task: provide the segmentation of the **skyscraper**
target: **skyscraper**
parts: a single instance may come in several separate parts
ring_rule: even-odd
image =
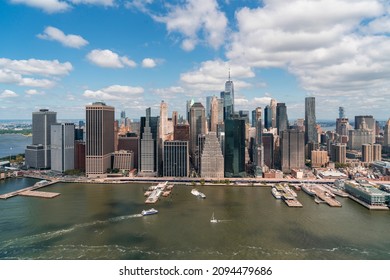
[[[275,99],[271,99],[270,104],[270,106],[272,114],[272,122],[271,126],[274,128],[278,127],[277,126],[277,120],[276,122],[277,115],[276,117],[277,113],[276,107],[277,109],[277,103]]]
[[[390,147],[390,119],[389,119],[386,124],[384,128],[384,145],[382,146],[389,147]]]
[[[159,171],[159,163],[158,138],[159,138],[158,134],[159,130],[158,127],[159,121],[159,117],[151,117],[151,108],[146,108],[146,117],[141,117],[140,136],[140,146],[139,165],[140,175],[145,176],[156,176]]]
[[[57,112],[53,112],[46,109],[40,109],[39,112],[32,112],[32,145],[28,145],[26,149],[25,155],[26,159],[26,166],[37,169],[46,169],[51,167],[51,125],[57,123],[56,116]]]
[[[217,137],[216,132],[209,132],[205,137],[204,145],[201,157],[201,170],[200,175],[204,178],[224,178],[224,159],[222,153],[220,144]]]
[[[225,122],[225,148],[224,157],[225,173],[225,177],[245,177],[246,174],[245,169],[245,120],[239,119],[227,119]]]
[[[51,125],[51,169],[55,171],[62,172],[74,169],[75,142],[75,125],[72,123],[64,123],[60,124],[55,124]]]
[[[114,151],[114,107],[108,106],[102,102],[96,102],[91,105],[86,105],[86,175],[89,177],[99,177],[106,173],[111,167],[111,156]]]
[[[338,143],[331,145],[331,160],[338,163],[345,164],[346,162],[346,144]]]
[[[276,110],[276,126],[278,130],[278,134],[281,135],[281,131],[282,132],[288,129],[288,124],[287,109],[285,103],[277,103]]]
[[[199,148],[198,141],[198,135],[201,134],[205,134],[206,130],[205,125],[206,121],[205,120],[205,109],[204,107],[201,103],[197,102],[192,105],[192,106],[190,110],[190,153],[194,160],[195,156],[195,155],[199,155],[198,146]]]
[[[284,173],[290,173],[292,169],[301,169],[305,167],[305,156],[304,133],[295,129],[289,129],[281,132],[281,145],[280,143],[281,151],[281,168]]]
[[[165,141],[163,144],[163,176],[170,177],[185,177],[189,176],[189,145],[188,141],[180,141],[174,140],[176,141]]]
[[[264,126],[267,130],[268,129],[272,127],[272,111],[270,106],[268,105],[267,105],[264,110]]]
[[[168,106],[166,102],[162,101],[161,100],[160,109],[160,116],[159,133],[159,137],[164,140],[166,138],[164,138],[167,133],[168,112]]]
[[[213,96],[211,100],[210,111],[210,131],[215,132],[217,131],[218,117],[218,100],[216,96]]]
[[[348,144],[348,148],[354,150],[361,150],[363,144],[373,144],[375,141],[375,137],[373,137],[373,131],[367,127],[364,117],[361,122],[359,121],[360,125],[360,129],[350,130],[349,131]]]
[[[232,79],[231,81],[230,72],[230,68],[229,71],[228,81],[225,82],[225,93],[229,93],[231,99],[232,105],[232,115],[234,115],[234,97],[235,99],[234,92],[234,85]]]
[[[315,97],[306,97],[305,100],[305,144],[309,143],[310,142],[314,143],[318,143],[318,136],[316,126],[315,104]]]
[[[232,97],[230,92],[221,91],[221,99],[223,99],[224,118],[224,120],[231,118],[234,114],[233,107],[233,102]]]

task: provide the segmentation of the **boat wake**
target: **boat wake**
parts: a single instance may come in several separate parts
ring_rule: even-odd
[[[99,220],[75,225],[68,228],[47,232],[42,233],[24,237],[12,239],[6,241],[0,242],[0,251],[5,250],[3,249],[14,245],[21,246],[26,246],[40,242],[50,240],[70,233],[79,229],[91,227],[97,225],[101,225],[110,223],[117,222],[134,218],[142,217],[142,214],[134,214],[132,215],[127,215],[110,218],[106,220]]]

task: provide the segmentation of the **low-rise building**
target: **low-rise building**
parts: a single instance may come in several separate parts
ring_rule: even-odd
[[[390,194],[375,187],[371,184],[366,181],[346,181],[344,185],[346,192],[350,194],[356,198],[372,206],[383,206],[389,203],[390,199]]]

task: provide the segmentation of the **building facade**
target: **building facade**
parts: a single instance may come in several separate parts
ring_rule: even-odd
[[[278,130],[278,134],[281,135],[282,132],[287,130],[288,129],[288,125],[287,108],[285,104],[286,103],[277,103],[276,110],[276,126]]]
[[[245,177],[246,174],[245,169],[245,121],[240,119],[229,119],[225,121],[225,145],[224,157],[225,177]]]
[[[304,137],[304,133],[300,131],[294,129],[290,129],[281,132],[280,146],[281,154],[281,169],[283,173],[290,173],[292,169],[303,169],[305,166],[305,152]]]
[[[163,144],[163,176],[168,177],[188,177],[190,169],[189,168],[190,165],[189,160],[189,142],[187,141],[173,140],[175,141],[165,141]]]
[[[310,142],[314,143],[318,143],[318,135],[316,127],[315,103],[315,97],[306,97],[305,100],[305,144],[309,143]]]
[[[114,107],[108,106],[102,102],[96,102],[91,105],[86,105],[86,175],[89,177],[101,177],[105,175],[108,169],[111,169],[111,157],[114,150]]]
[[[60,124],[55,124],[51,125],[51,170],[59,172],[63,172],[74,169],[75,143],[75,125],[72,123],[64,123]]]
[[[215,132],[209,132],[205,137],[201,159],[201,170],[200,175],[204,178],[224,178],[224,159],[222,153],[221,147]]]

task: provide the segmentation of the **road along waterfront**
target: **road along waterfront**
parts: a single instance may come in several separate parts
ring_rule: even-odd
[[[156,215],[141,217],[141,211],[150,207],[144,204],[144,192],[151,184],[108,184],[58,183],[42,190],[62,194],[54,199],[45,199],[19,196],[0,202],[0,259],[7,259],[390,259],[390,242],[387,234],[390,230],[389,211],[370,211],[353,201],[346,198],[338,198],[342,204],[341,208],[335,208],[322,204],[317,204],[305,193],[298,191],[298,199],[303,204],[303,208],[289,208],[280,200],[274,199],[268,187],[196,186],[200,191],[206,194],[207,199],[199,199],[191,194],[192,186],[176,185],[171,195],[158,201],[153,207],[160,212]],[[213,212],[219,223],[209,223]],[[8,179],[6,184],[12,183],[20,179]]]

